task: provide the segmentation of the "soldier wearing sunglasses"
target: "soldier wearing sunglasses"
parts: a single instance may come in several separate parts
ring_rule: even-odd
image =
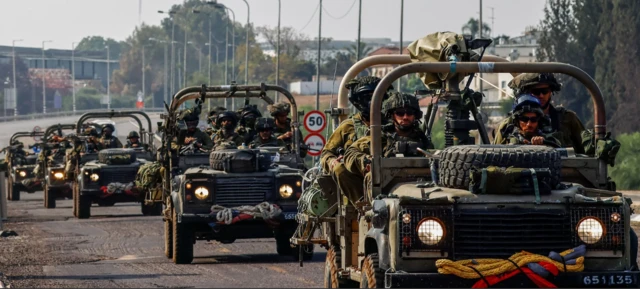
[[[499,144],[517,144],[540,145],[547,145],[555,147],[560,147],[560,141],[553,136],[549,118],[545,116],[538,99],[531,95],[526,94],[519,96],[510,114],[513,121],[504,127],[500,134],[506,136]]]

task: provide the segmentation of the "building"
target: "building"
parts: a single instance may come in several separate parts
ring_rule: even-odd
[[[311,81],[301,81],[293,82],[289,84],[289,90],[292,94],[299,95],[315,95],[318,87],[318,82],[317,84],[315,75]],[[342,77],[336,77],[335,80],[327,78],[326,76],[321,76],[320,81],[320,93],[318,93],[322,95],[329,94],[337,94],[338,92],[339,86],[342,80]]]
[[[375,65],[370,67],[370,75],[382,78],[388,73],[392,71],[397,65],[391,65],[383,64],[381,65]],[[399,54],[399,48],[396,46],[385,46],[375,49],[366,56],[384,55],[395,54]],[[408,50],[406,45],[403,49],[403,54],[409,54]]]

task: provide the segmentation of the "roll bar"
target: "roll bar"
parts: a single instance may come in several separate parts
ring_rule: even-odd
[[[148,132],[151,133],[152,131],[152,125],[151,121],[149,117],[145,112],[136,110],[124,111],[116,111],[112,110],[108,112],[89,112],[82,115],[80,117],[78,120],[75,128],[77,133],[81,133],[82,125],[86,120],[94,118],[100,118],[104,117],[108,118],[121,117],[126,117],[133,118],[138,124],[140,131],[141,136],[144,136],[145,129],[139,117],[135,115],[139,115],[145,118],[147,122]]]
[[[399,65],[411,63],[411,59],[409,55],[377,55],[367,57],[355,63],[345,74],[340,83],[338,94],[338,108],[348,108],[349,104],[348,99],[348,90],[344,87],[348,82],[356,77],[360,73],[371,66],[384,64],[391,65]],[[492,55],[484,55],[481,62],[509,62],[508,60]],[[348,114],[340,114],[340,121],[345,120]],[[519,73],[512,73],[513,77]]]
[[[9,144],[10,144],[15,140],[19,138],[26,137],[44,136],[44,132],[40,131],[38,132],[34,131],[30,131],[32,132],[17,132],[12,135],[10,139]]]
[[[424,62],[422,63],[412,63],[399,66],[393,70],[383,78],[375,90],[371,102],[371,131],[372,175],[373,187],[379,187],[381,178],[381,158],[382,152],[381,141],[381,116],[380,112],[384,93],[391,84],[402,76],[413,73],[445,73],[450,72],[457,73],[475,73],[479,72],[492,73],[540,73],[544,72],[565,74],[574,77],[584,85],[590,93],[594,107],[595,133],[596,139],[600,140],[604,138],[606,131],[606,117],[603,96],[595,81],[585,72],[579,68],[568,64],[551,62],[547,63],[512,63],[476,62]],[[599,171],[600,181],[606,181],[607,168],[604,160],[599,160]]]
[[[44,134],[44,138],[45,140],[55,131],[59,129],[61,130],[66,129],[75,130],[76,126],[76,124],[74,123],[70,123],[68,124],[58,124],[50,126],[46,128]]]

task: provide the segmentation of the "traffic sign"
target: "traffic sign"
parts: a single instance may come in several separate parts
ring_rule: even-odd
[[[41,132],[42,130],[42,128],[38,126],[34,126],[33,131],[34,132]],[[42,138],[41,136],[35,136],[33,137],[34,141],[39,142],[43,139]]]
[[[307,154],[311,156],[319,156],[326,142],[325,138],[321,135],[316,133],[311,133],[305,137],[304,142],[309,148]]]
[[[326,126],[326,119],[325,115],[321,112],[317,110],[312,110],[314,111],[311,111],[305,115],[303,123],[306,130],[311,133],[316,133],[322,131]]]

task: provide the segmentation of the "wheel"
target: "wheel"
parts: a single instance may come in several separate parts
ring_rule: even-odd
[[[194,235],[190,227],[186,224],[177,222],[177,214],[174,209],[172,213],[172,224],[173,250],[173,254],[172,259],[175,264],[190,264],[193,259],[193,250],[194,244],[193,239]]]
[[[335,247],[331,247],[327,252],[325,264],[324,279],[324,288],[357,288],[358,284],[348,279],[342,279],[338,277],[338,269],[341,263],[341,258],[340,253],[336,251]]]
[[[79,193],[78,187],[76,183],[73,183],[72,186],[72,191],[73,209],[73,216],[77,218],[78,216],[79,198],[79,196],[78,191]]]
[[[91,214],[91,206],[92,204],[90,196],[80,194],[79,190],[78,189],[77,198],[78,202],[77,209],[77,218],[81,219],[85,219],[90,218]]]
[[[172,224],[171,220],[166,220],[162,223],[164,223],[164,252],[166,257],[171,259],[173,256],[173,245],[172,240],[173,242],[172,229]]]
[[[561,158],[558,152],[552,148],[544,146],[524,145],[460,145],[446,148],[442,150],[441,157],[438,164],[438,176],[440,185],[445,187],[469,190],[470,178],[470,173],[473,168],[485,168],[490,166],[530,168],[549,168],[551,173],[551,186],[554,187],[559,183],[560,178]]]
[[[158,216],[162,215],[162,203],[157,202],[152,204],[153,205],[146,205],[143,201],[141,204],[141,210],[143,215],[146,216]]]
[[[99,201],[98,206],[103,207],[111,207],[115,205],[115,202],[113,201],[102,201],[104,202],[100,202]]]
[[[10,177],[7,179],[9,180],[7,189],[8,189],[7,195],[7,199],[11,201],[19,201],[20,199],[20,191],[18,185],[14,183],[12,178]]]
[[[360,285],[360,288],[384,288],[384,284],[385,278],[383,270],[379,268],[379,261],[377,253],[373,253],[368,255],[364,260],[362,268],[362,277]]]
[[[288,256],[292,257],[295,261],[299,261],[299,246],[296,245],[292,246],[290,242],[290,238],[292,237],[295,232],[295,226],[292,225],[293,229],[289,228],[281,229],[277,230],[275,235],[276,243],[276,250],[279,256]],[[310,244],[303,247],[303,261],[307,261],[312,259],[314,254],[314,245]]]
[[[49,189],[48,186],[44,186],[44,206],[49,209],[56,208],[56,197],[58,196],[57,191]]]

